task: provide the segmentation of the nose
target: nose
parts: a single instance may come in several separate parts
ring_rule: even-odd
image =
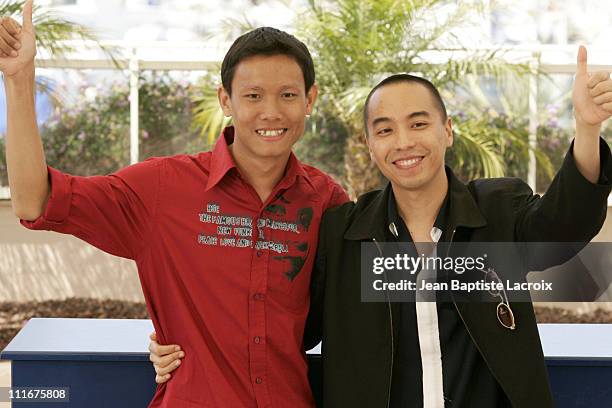
[[[412,148],[416,146],[417,142],[415,135],[407,129],[401,127],[397,133],[396,144],[396,150],[406,150]]]
[[[278,101],[274,98],[266,98],[261,105],[260,118],[263,120],[272,121],[276,120],[280,120],[282,116],[281,110]]]

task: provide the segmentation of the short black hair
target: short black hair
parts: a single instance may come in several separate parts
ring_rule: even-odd
[[[230,47],[223,60],[221,68],[221,74],[222,84],[227,93],[231,96],[231,86],[235,71],[236,66],[243,60],[250,57],[260,55],[272,56],[273,55],[285,55],[292,58],[297,62],[301,69],[303,74],[306,92],[308,92],[314,83],[315,77],[314,64],[310,53],[307,46],[292,35],[280,30],[270,27],[260,27],[238,37]]]
[[[369,92],[364,105],[363,116],[366,135],[368,135],[367,124],[368,126],[368,105],[373,94],[379,89],[387,85],[401,82],[412,83],[416,83],[421,85],[428,89],[433,98],[437,108],[439,111],[444,122],[447,120],[447,113],[445,105],[436,87],[427,79],[417,76],[409,74],[394,74],[384,79],[380,82]]]

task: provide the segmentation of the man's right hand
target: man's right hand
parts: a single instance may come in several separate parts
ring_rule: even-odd
[[[36,54],[35,31],[32,20],[32,14],[33,0],[27,0],[24,5],[23,12],[23,25],[21,28],[16,21],[9,17],[2,17],[0,21],[0,69],[5,77],[11,77],[27,69],[32,71],[34,64],[34,58]]]
[[[160,384],[164,383],[170,379],[171,375],[170,373],[180,366],[181,361],[180,359],[184,357],[184,352],[180,350],[180,346],[176,345],[160,345],[157,341],[156,334],[154,331],[150,336],[151,342],[149,346],[150,356],[150,361],[153,362],[156,373],[156,383]]]

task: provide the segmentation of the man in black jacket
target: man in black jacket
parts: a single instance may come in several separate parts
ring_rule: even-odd
[[[533,309],[530,302],[510,302],[505,296],[499,304],[488,302],[458,302],[451,294],[448,301],[428,302],[363,302],[360,274],[362,243],[407,242],[454,245],[461,242],[589,242],[601,227],[606,217],[606,201],[611,189],[612,163],[608,146],[599,136],[602,124],[612,113],[612,83],[609,73],[587,74],[585,49],[581,46],[573,95],[576,125],[575,138],[562,166],[545,195],[539,198],[522,180],[506,178],[477,180],[463,185],[444,164],[444,154],[453,142],[452,124],[437,90],[429,81],[409,75],[394,75],[384,80],[372,90],[366,102],[364,116],[370,155],[390,183],[384,190],[367,193],[354,202],[327,211],[321,224],[317,266],[313,276],[307,346],[323,338],[323,407],[340,407],[552,407],[553,403]]]

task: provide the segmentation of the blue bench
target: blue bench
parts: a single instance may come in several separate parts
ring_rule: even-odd
[[[135,408],[147,406],[156,388],[154,370],[148,358],[148,335],[154,330],[150,320],[88,319],[48,319],[32,318],[0,355],[0,359],[12,361],[12,387],[70,387],[70,403],[54,403],[20,402],[17,406],[21,408],[40,407]],[[558,407],[612,407],[612,325],[568,324],[541,324],[539,328],[554,396]],[[320,356],[317,348],[308,353],[313,389],[316,396],[320,395]]]

